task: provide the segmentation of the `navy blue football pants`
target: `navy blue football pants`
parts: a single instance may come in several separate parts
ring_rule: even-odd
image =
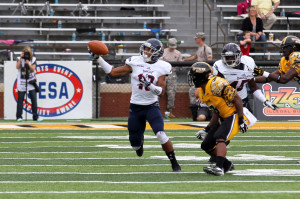
[[[148,121],[152,129],[155,134],[160,131],[164,131],[164,127],[163,118],[160,111],[159,103],[155,102],[154,104],[148,105],[142,105],[130,104],[129,110],[130,112],[128,120],[129,140],[131,144],[132,147],[138,147],[142,145],[144,138],[144,133],[146,126],[146,121]]]

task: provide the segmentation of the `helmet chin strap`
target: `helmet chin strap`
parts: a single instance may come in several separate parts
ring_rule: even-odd
[[[150,62],[151,60],[151,55],[149,58],[145,52],[142,52],[142,56],[145,62]]]

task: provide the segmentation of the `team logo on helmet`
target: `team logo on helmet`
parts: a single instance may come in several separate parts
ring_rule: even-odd
[[[148,39],[146,42],[141,45],[140,50],[140,54],[143,58],[145,62],[154,62],[154,63],[158,61],[158,59],[162,57],[163,53],[163,47],[162,43],[158,40],[154,38],[150,38],[152,39]],[[150,54],[150,56],[147,55]],[[147,48],[149,49],[146,49]]]

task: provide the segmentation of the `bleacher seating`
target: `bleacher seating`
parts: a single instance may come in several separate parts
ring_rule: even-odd
[[[278,8],[275,10],[275,14],[277,17],[277,22],[273,26],[271,30],[264,30],[264,31],[268,37],[269,32],[274,34],[274,41],[271,42],[274,44],[279,44],[284,37],[289,34],[299,36],[300,23],[299,22],[300,18],[294,17],[289,17],[290,26],[287,21],[287,17],[288,13],[299,11],[300,5],[296,4],[293,0],[286,0],[286,1],[282,1]],[[221,0],[214,0],[215,8],[216,12],[219,12],[219,20],[224,28],[227,29],[228,39],[230,41],[236,41],[236,37],[237,33],[240,33],[241,24],[243,19],[249,15],[245,14],[241,16],[237,16],[237,4],[243,1],[241,0],[235,0],[231,1]],[[278,49],[272,49],[272,45],[268,45],[268,51],[270,51],[270,55],[275,59],[279,59],[281,57],[278,53]],[[264,54],[260,52],[252,52],[251,56],[259,56]]]
[[[15,39],[16,40],[34,40],[29,42],[23,42],[18,45],[45,46],[65,46],[65,48],[76,46],[85,45],[91,40],[100,40],[110,46],[120,45],[139,45],[150,37],[160,37],[160,39],[167,39],[172,33],[177,31],[177,29],[164,28],[165,20],[169,20],[170,16],[163,12],[158,10],[158,8],[163,8],[164,4],[149,3],[149,1],[132,1],[132,3],[116,3],[113,1],[102,3],[98,3],[102,1],[93,1],[96,3],[81,3],[75,0],[67,1],[63,0],[58,3],[38,0],[25,3],[18,3],[0,2],[0,30],[1,40]],[[43,49],[36,48],[36,54],[45,55],[49,55],[49,59],[54,58],[50,55],[66,55],[58,49],[47,48]],[[75,57],[86,54],[86,50],[81,48],[75,48],[71,50]],[[94,32],[76,32],[77,29],[85,29],[87,30],[94,29]],[[7,44],[0,43],[1,48]]]

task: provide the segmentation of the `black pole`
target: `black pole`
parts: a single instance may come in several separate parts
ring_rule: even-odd
[[[99,65],[97,61],[95,60],[94,59],[93,64],[96,65],[95,75],[96,89],[96,118],[99,118],[99,100],[98,102],[99,98],[99,89],[98,80],[99,82],[98,77],[98,73]]]

